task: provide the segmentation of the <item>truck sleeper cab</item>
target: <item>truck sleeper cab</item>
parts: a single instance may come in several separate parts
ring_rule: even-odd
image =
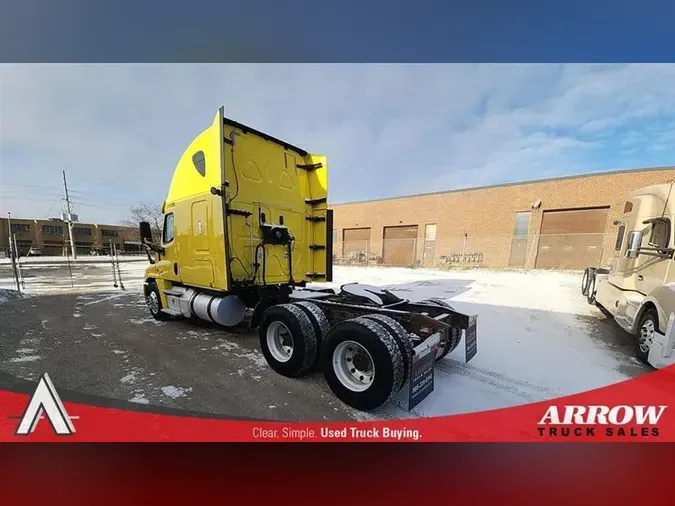
[[[675,218],[675,196],[672,192],[674,184],[661,184],[639,189],[630,194],[625,204],[622,218],[614,222],[617,232],[613,255],[608,269],[588,268],[584,271],[581,290],[589,303],[597,305],[612,317],[623,329],[634,337],[636,355],[639,360],[656,368],[661,368],[674,363],[672,328],[672,317],[675,312],[675,269],[673,265],[673,222]]]
[[[345,403],[363,411],[376,408],[406,389],[409,410],[433,391],[433,363],[452,352],[464,337],[467,363],[476,353],[476,316],[459,313],[442,300],[411,302],[379,288],[355,283],[344,285],[338,290],[307,287],[312,283],[332,282],[332,212],[327,203],[327,159],[225,117],[221,107],[211,125],[194,139],[178,161],[162,210],[164,217],[161,242],[155,243],[148,223],[140,223],[140,236],[151,264],[145,272],[144,294],[150,311],[155,319],[198,318],[226,327],[244,324],[257,329],[261,349],[269,366],[283,376],[299,377],[319,365],[331,390]]]

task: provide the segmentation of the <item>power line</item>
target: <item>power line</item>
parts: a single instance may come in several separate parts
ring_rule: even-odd
[[[130,206],[126,205],[122,205],[112,204],[101,202],[82,202],[78,200],[74,200],[72,204],[76,204],[80,206],[92,208],[100,208],[119,209],[123,209],[128,210]]]
[[[1,200],[8,200],[28,202],[38,201],[45,202],[53,202],[54,198],[36,198],[30,197],[21,196],[23,197],[15,196],[17,197],[3,195]]]
[[[43,195],[63,195],[63,190],[58,188],[34,185],[13,184],[11,185],[3,185],[2,188],[3,192],[7,191],[14,192],[20,192]],[[102,193],[94,191],[74,190],[69,188],[69,194],[76,196],[79,198],[102,198],[108,201],[113,201],[121,203],[127,202],[125,198],[111,195],[108,193]],[[27,192],[23,189],[31,189],[31,192]]]
[[[12,187],[31,188],[42,189],[55,190],[59,192],[60,194],[60,188],[51,187],[35,185],[15,184],[6,184],[8,185],[3,185],[3,188]]]
[[[57,198],[52,204],[46,214],[48,216],[50,215],[54,207],[61,199],[62,198]]]
[[[80,196],[75,196],[75,198],[71,198],[71,202],[83,203],[88,204],[97,204],[116,205],[124,207],[127,207],[132,204],[128,201],[118,201],[95,198],[82,197]]]
[[[38,201],[52,201],[55,196],[58,199],[63,200],[62,192],[51,192],[33,191],[27,192],[23,190],[10,188],[10,189],[3,188],[3,192],[7,192],[9,194],[4,194],[3,198],[15,200]],[[127,201],[112,199],[102,199],[97,197],[93,197],[81,195],[77,195],[75,198],[70,197],[71,205],[77,204],[82,205],[115,207],[122,208],[127,208],[132,204]],[[73,193],[69,190],[69,195]]]

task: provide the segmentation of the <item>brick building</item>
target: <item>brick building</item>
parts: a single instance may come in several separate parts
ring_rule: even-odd
[[[334,253],[337,261],[343,263],[378,264],[408,266],[434,266],[451,264],[476,265],[498,268],[524,268],[582,269],[587,266],[605,264],[613,251],[617,231],[613,223],[622,213],[627,193],[645,186],[675,181],[675,167],[666,167],[612,172],[440,192],[435,193],[334,205]]]
[[[36,220],[16,219],[12,218],[11,222],[12,234],[15,236],[20,255],[26,255],[31,248],[39,251],[41,255],[52,256],[63,255],[70,252],[68,226],[66,222],[57,219],[45,220]],[[93,251],[101,253],[109,253],[111,242],[121,252],[138,250],[139,233],[137,228],[109,225],[76,223],[73,227],[73,238],[78,254],[89,254]],[[8,253],[9,249],[8,218],[0,218],[0,252]]]

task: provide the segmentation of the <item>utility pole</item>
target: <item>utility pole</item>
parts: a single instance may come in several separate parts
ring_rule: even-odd
[[[68,225],[69,235],[70,242],[73,259],[76,259],[76,249],[75,244],[73,238],[73,223],[71,210],[65,170],[63,170],[63,178],[65,194],[66,209],[68,221]]]
[[[12,265],[12,269],[15,280],[17,291],[21,291],[19,279],[16,262],[15,254],[15,250],[13,246],[13,238],[11,222],[11,213],[8,212],[8,232],[9,244],[10,256]]]

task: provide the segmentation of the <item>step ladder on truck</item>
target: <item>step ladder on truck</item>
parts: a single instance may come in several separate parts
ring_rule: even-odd
[[[644,363],[659,369],[675,364],[675,354],[673,350],[675,343],[675,271],[673,225],[675,218],[675,189],[673,183],[648,186],[632,192],[626,200],[621,218],[612,224],[617,228],[613,254],[608,268],[589,267],[585,269],[581,284],[581,291],[589,303],[597,306],[615,320],[617,324],[634,338],[636,357]]]
[[[151,265],[145,271],[144,293],[151,315],[158,320],[199,318],[226,327],[246,325],[257,329],[262,353],[272,370],[287,377],[298,377],[320,368],[331,390],[343,402],[359,410],[372,410],[397,397],[410,410],[433,391],[434,364],[456,349],[464,336],[466,362],[477,353],[476,316],[460,313],[440,298],[414,302],[377,287],[350,282],[337,289],[325,288],[332,280],[333,238],[333,213],[327,204],[327,160],[226,117],[221,107],[212,124],[195,138],[182,155],[176,167],[162,210],[164,217],[162,237],[154,240],[148,222],[140,222],[140,235]]]

